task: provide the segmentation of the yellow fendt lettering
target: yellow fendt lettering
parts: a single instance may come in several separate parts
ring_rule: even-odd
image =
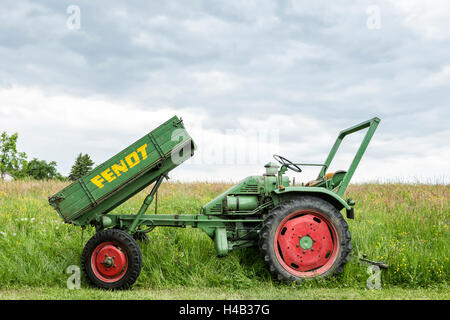
[[[90,181],[94,183],[94,184],[100,188],[102,188],[105,186],[102,183],[102,181],[104,181],[104,179],[102,179],[100,175],[95,176],[92,180]]]
[[[146,153],[147,144],[144,144],[143,146],[137,149],[137,151],[141,153],[143,161],[144,160],[147,158],[147,151]]]
[[[102,177],[106,179],[108,182],[112,182],[116,178],[111,171],[111,169],[109,168],[107,169],[101,173]]]
[[[135,166],[139,163],[140,163],[140,160],[138,155],[137,152],[134,152],[132,153],[126,157],[125,156],[125,160],[130,169],[131,168]]]
[[[135,151],[125,157],[124,160],[120,160],[120,164],[114,164],[109,168],[108,168],[90,180],[91,182],[99,188],[103,188],[105,182],[111,182],[117,178],[121,176],[122,173],[126,173],[130,169],[134,167],[140,163],[142,157],[142,161],[148,158],[148,156],[146,149],[148,144],[144,144],[144,145],[140,147]],[[140,153],[141,158],[139,156]]]
[[[120,172],[127,172],[128,170],[128,168],[122,159],[120,162],[120,166],[119,164],[116,164],[112,165],[111,169],[112,169],[114,173],[118,176],[122,175],[121,174]]]

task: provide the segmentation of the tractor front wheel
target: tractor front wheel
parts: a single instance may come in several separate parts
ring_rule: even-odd
[[[270,212],[260,233],[259,248],[264,261],[270,271],[278,280],[288,282],[299,282],[307,278],[326,277],[343,271],[344,266],[348,260],[351,249],[351,238],[347,223],[337,209],[331,204],[319,198],[310,196],[299,197],[299,198],[282,202]]]
[[[142,266],[142,255],[139,246],[132,236],[119,229],[106,229],[96,233],[87,243],[82,254],[82,266],[84,274],[91,284],[99,288],[106,289],[128,289],[137,279],[140,273]]]

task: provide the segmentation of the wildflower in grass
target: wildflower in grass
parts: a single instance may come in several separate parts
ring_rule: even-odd
[[[6,233],[1,231],[0,230],[0,234],[4,236],[5,237],[6,237]]]

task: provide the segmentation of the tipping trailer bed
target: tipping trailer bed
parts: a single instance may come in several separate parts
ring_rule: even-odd
[[[66,223],[84,226],[92,222],[112,210],[155,181],[161,180],[167,173],[192,156],[194,152],[194,142],[184,128],[182,120],[175,116],[170,119],[108,160],[95,168],[90,172],[49,198],[49,202],[56,210]]]

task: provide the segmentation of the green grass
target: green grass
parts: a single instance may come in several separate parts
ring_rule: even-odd
[[[256,249],[237,250],[224,258],[216,258],[213,242],[198,229],[158,228],[149,234],[150,245],[140,245],[144,256],[142,273],[131,292],[107,292],[89,288],[82,278],[82,290],[71,291],[65,287],[68,276],[65,271],[69,265],[79,265],[83,245],[95,231],[91,228],[86,229],[82,243],[81,228],[63,224],[55,211],[48,205],[47,198],[63,187],[64,183],[52,182],[18,181],[9,183],[0,183],[0,284],[0,299],[17,298],[89,298],[196,299],[200,298],[235,299],[245,298],[288,299],[349,299],[353,298],[374,299],[431,298],[448,299],[449,269],[449,247],[450,185],[376,184],[350,185],[347,195],[356,200],[355,220],[349,220],[353,249],[352,254],[343,274],[327,280],[308,281],[295,288],[273,281],[263,264]],[[160,188],[158,209],[159,213],[197,213],[202,205],[230,186],[226,184],[190,183],[166,183]],[[364,252],[373,260],[383,260],[391,266],[381,274],[382,290],[366,290],[367,266],[357,261]],[[116,209],[116,213],[134,213],[138,211],[146,191]]]

